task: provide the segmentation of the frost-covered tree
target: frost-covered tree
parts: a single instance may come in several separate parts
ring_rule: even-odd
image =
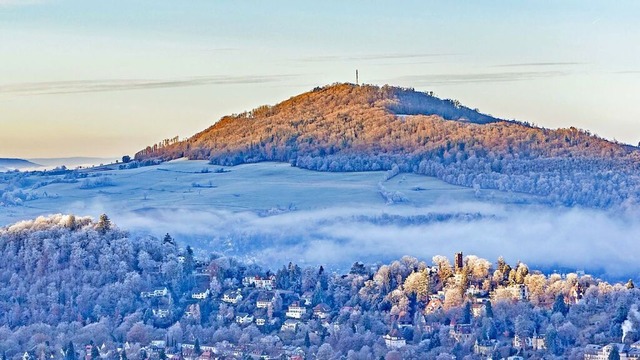
[[[98,223],[96,225],[96,229],[99,233],[104,234],[111,229],[111,222],[109,218],[106,214],[101,214],[103,215],[100,215]]]
[[[434,265],[437,269],[437,273],[438,277],[442,283],[446,282],[449,278],[453,276],[453,269],[450,263],[448,258],[440,255],[436,255],[438,256],[434,256],[432,260]]]
[[[404,283],[404,291],[409,294],[415,294],[419,300],[426,300],[430,292],[430,274],[426,268],[420,271],[413,272],[407,277]]]

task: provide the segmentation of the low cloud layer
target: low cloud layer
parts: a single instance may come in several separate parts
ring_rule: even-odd
[[[19,6],[33,5],[43,3],[47,0],[0,0],[0,7]]]
[[[565,66],[584,65],[584,63],[576,62],[530,62],[528,63],[517,63],[501,64],[493,66],[495,67],[546,67],[561,66]]]
[[[189,77],[166,79],[115,79],[93,80],[65,81],[23,83],[0,85],[0,94],[19,95],[44,95],[86,93],[122,91],[186,87],[209,85],[257,84],[272,83],[282,81],[283,79],[295,77],[292,75],[251,76],[209,76]]]
[[[367,54],[351,56],[332,55],[328,55],[305,57],[300,60],[304,62],[323,62],[346,61],[361,61],[384,60],[400,60],[419,59],[437,57],[443,57],[456,55],[457,54],[439,53],[417,53],[413,54],[409,53],[380,53],[376,54]]]
[[[419,75],[404,76],[389,80],[393,82],[410,82],[416,85],[450,85],[474,83],[491,83],[508,82],[557,77],[569,75],[569,72],[563,71],[511,71],[507,72],[474,73],[454,74],[441,74]]]
[[[495,206],[469,203],[456,206],[436,206],[425,208],[337,208],[311,211],[295,211],[269,216],[261,216],[248,212],[242,212],[166,210],[117,216],[116,221],[120,226],[138,232],[151,232],[158,236],[168,233],[201,249],[236,254],[246,254],[260,262],[275,266],[290,261],[309,264],[326,264],[343,268],[356,261],[388,261],[408,255],[427,260],[438,253],[449,256],[458,251],[481,256],[494,262],[501,255],[511,262],[522,261],[534,267],[576,269],[583,269],[616,278],[633,276],[640,271],[640,266],[635,256],[640,250],[640,245],[636,240],[640,225],[627,215],[618,217],[606,212],[593,210]],[[449,215],[441,220],[433,220],[433,214],[440,216]]]

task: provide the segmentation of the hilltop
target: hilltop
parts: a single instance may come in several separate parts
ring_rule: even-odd
[[[442,100],[432,94],[399,87],[343,84],[316,88],[273,106],[261,106],[251,111],[231,116],[226,116],[209,128],[182,142],[169,141],[147,148],[136,154],[136,159],[157,158],[167,160],[182,157],[193,159],[212,159],[216,162],[227,165],[268,160],[285,161],[296,161],[305,156],[357,155],[416,156],[423,158],[438,158],[461,150],[492,151],[499,157],[518,154],[525,157],[578,156],[610,157],[628,154],[631,148],[601,139],[574,128],[555,130],[532,127],[525,123],[498,119],[463,106],[457,100]],[[357,166],[366,170],[375,164]],[[377,164],[383,168],[389,164]]]
[[[494,151],[497,156],[516,155],[530,157],[579,156],[610,157],[624,155],[632,151],[630,147],[610,142],[574,128],[554,130],[533,127],[525,123],[498,119],[463,106],[457,100],[442,100],[429,93],[418,92],[412,89],[384,86],[338,84],[318,88],[272,106],[265,105],[248,112],[224,117],[214,125],[184,141],[166,141],[153,147],[148,147],[136,154],[136,159],[157,158],[167,160],[185,156],[191,159],[202,160],[212,158],[219,162],[241,163],[268,160],[290,161],[306,155],[317,156],[344,154],[439,156],[459,150]]]
[[[550,201],[567,205],[584,205],[598,207],[609,207],[637,198],[640,188],[637,174],[639,153],[637,148],[606,140],[576,128],[552,130],[514,121],[501,120],[464,106],[454,100],[442,100],[431,94],[398,87],[345,84],[338,84],[314,89],[273,106],[262,106],[245,113],[224,117],[212,126],[184,141],[168,140],[138,152],[135,157],[138,161],[153,159],[168,160],[182,157],[210,160],[212,164],[231,165],[264,161],[283,161],[302,168],[323,171],[356,171],[389,170],[396,172],[410,172],[434,176],[450,183],[470,187],[520,192],[550,197]]]

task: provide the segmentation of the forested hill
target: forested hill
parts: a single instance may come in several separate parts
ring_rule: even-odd
[[[273,106],[261,106],[249,112],[225,117],[209,128],[184,141],[167,141],[141,151],[135,155],[137,160],[155,159],[168,160],[185,156],[194,159],[209,159],[212,163],[226,165],[264,161],[287,161],[298,167],[323,171],[361,171],[386,169],[431,175],[451,183],[465,186],[523,192],[547,197],[550,202],[572,205],[577,204],[600,207],[609,207],[637,197],[640,182],[637,177],[639,153],[635,147],[608,141],[576,128],[552,130],[517,122],[500,120],[463,106],[454,100],[442,100],[430,94],[397,87],[344,84],[338,84],[315,89]]]
[[[181,267],[177,259],[178,250],[175,244],[149,237],[130,239],[127,232],[117,230],[105,216],[95,222],[87,217],[76,217],[72,215],[55,215],[18,223],[0,230],[0,254],[3,260],[0,264],[0,329],[7,326],[12,329],[37,323],[44,327],[74,322],[96,321],[106,316],[125,316],[136,311],[141,307],[140,292],[158,285],[176,284],[180,281]]]

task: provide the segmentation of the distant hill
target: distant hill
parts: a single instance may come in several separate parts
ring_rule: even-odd
[[[554,202],[570,205],[578,204],[600,207],[607,207],[640,197],[640,180],[637,175],[640,154],[636,147],[609,141],[575,128],[553,130],[532,126],[526,123],[501,120],[464,106],[454,100],[442,100],[431,94],[398,87],[343,84],[316,88],[273,106],[262,106],[245,113],[224,117],[212,126],[184,141],[167,140],[136,153],[135,160],[161,159],[168,160],[183,157],[194,159],[209,159],[213,164],[228,165],[264,161],[285,161],[302,168],[324,171],[349,171],[392,170],[396,172],[412,172],[434,176],[451,183],[471,187],[516,191],[547,196]]]
[[[106,164],[113,163],[116,158],[80,157],[65,157],[63,158],[41,158],[27,159],[5,158],[0,158],[0,172],[17,169],[20,170],[37,170],[45,168],[50,169],[63,166],[72,169],[80,166],[85,167],[97,166],[101,164]]]
[[[45,158],[29,159],[32,161],[42,165],[49,168],[62,166],[66,166],[68,168],[75,168],[79,166],[86,167],[103,164],[113,163],[116,158],[81,157],[64,157],[62,158]]]
[[[38,167],[42,165],[35,163],[27,160],[14,158],[0,158],[0,172],[3,168],[6,170],[30,168]]]

